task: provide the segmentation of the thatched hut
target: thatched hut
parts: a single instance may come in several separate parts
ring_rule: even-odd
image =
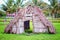
[[[24,33],[24,26],[25,28],[24,22],[30,20],[32,20],[33,26],[33,33],[53,33],[51,34],[55,33],[55,30],[53,26],[50,21],[47,20],[45,16],[42,12],[41,9],[36,6],[32,6],[30,5],[25,8],[19,10],[18,13],[15,18],[11,21],[10,22],[5,29],[5,31],[3,32],[10,33],[19,34]]]

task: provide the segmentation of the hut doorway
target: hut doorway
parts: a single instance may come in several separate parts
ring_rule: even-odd
[[[24,23],[24,30],[30,29],[30,20],[26,21]]]
[[[30,33],[34,32],[33,31],[32,28],[33,30],[33,25],[32,20],[27,20],[29,21],[25,21],[24,24],[24,28],[25,32]]]

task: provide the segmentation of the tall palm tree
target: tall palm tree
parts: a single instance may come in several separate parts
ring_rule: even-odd
[[[13,0],[7,0],[7,2],[4,1],[5,4],[2,4],[2,10],[6,11],[7,13],[7,11],[11,12],[12,7],[13,3]]]
[[[50,6],[52,7],[52,11],[51,12],[53,17],[56,17],[58,6],[58,1],[56,0],[49,0],[51,5]]]
[[[35,4],[34,5],[40,6],[42,4],[42,0],[33,0],[31,1]]]
[[[4,1],[5,4],[2,4],[2,10],[6,11],[7,13],[7,11],[11,13],[16,11],[19,6],[23,7],[22,6],[22,2],[25,0],[15,0],[17,1],[13,0],[7,0],[7,2]]]

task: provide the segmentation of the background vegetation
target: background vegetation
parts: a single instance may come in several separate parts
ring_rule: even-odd
[[[60,3],[58,3],[58,0],[47,0],[51,3],[49,4],[48,4],[41,0],[34,0],[28,1],[24,4],[22,3],[26,0],[9,0],[5,1],[5,0],[4,1],[5,4],[2,4],[0,8],[0,40],[60,40]],[[56,34],[46,34],[48,33],[43,34],[39,33],[41,34],[28,33],[28,32],[21,34],[8,34],[4,33],[4,30],[7,25],[8,24],[10,20],[11,20],[13,19],[9,17],[7,18],[6,19],[7,13],[8,11],[11,15],[12,14],[15,12],[17,13],[17,9],[20,8],[22,8],[28,5],[29,5],[29,4],[38,6],[38,7],[42,9],[43,13],[45,14],[49,21],[50,20],[54,26],[56,30]],[[32,32],[33,28],[32,22],[30,22],[30,28],[29,32]]]

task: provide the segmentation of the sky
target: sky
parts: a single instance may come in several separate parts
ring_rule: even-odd
[[[0,0],[0,5],[5,3],[4,2],[3,0]],[[45,2],[49,4],[51,3],[47,0],[42,0]],[[25,4],[28,0],[25,0],[27,1],[24,1]]]
[[[0,0],[0,4],[1,4],[5,3],[1,0]]]

